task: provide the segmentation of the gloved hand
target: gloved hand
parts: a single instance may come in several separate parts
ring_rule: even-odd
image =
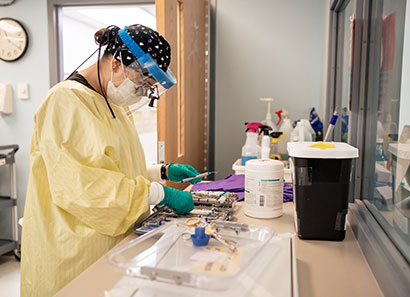
[[[159,205],[163,205],[164,204],[168,206],[174,210],[176,214],[188,214],[192,209],[193,211],[194,205],[192,195],[188,192],[183,191],[163,186],[164,192],[164,198],[159,204]]]
[[[180,164],[176,164],[170,163],[168,167],[168,179],[172,181],[180,182],[182,179],[196,176],[199,174],[195,168],[190,165]],[[187,182],[194,184],[202,181],[202,178],[198,178]]]

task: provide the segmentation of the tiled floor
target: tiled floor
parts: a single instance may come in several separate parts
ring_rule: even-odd
[[[5,255],[0,257],[0,296],[5,297],[20,297],[20,262],[15,260],[14,256]]]

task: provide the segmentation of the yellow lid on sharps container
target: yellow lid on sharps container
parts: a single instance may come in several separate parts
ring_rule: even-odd
[[[323,149],[321,150],[330,149],[336,148],[335,144],[333,143],[329,143],[317,142],[317,143],[310,145],[309,146],[309,147],[314,148]]]
[[[299,158],[331,159],[349,159],[358,158],[359,154],[358,149],[346,143],[340,142],[288,142],[287,147],[288,152],[289,156]]]

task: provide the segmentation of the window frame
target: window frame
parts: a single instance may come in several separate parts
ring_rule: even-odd
[[[62,49],[60,45],[62,45],[61,18],[62,7],[77,6],[119,5],[155,4],[155,0],[119,0],[115,2],[111,0],[47,0],[48,27],[49,59],[50,87],[64,79],[63,70],[63,62]]]
[[[381,35],[370,29],[375,27],[374,19],[370,17],[380,12],[384,0],[331,0],[329,15],[329,45],[327,83],[325,110],[325,125],[329,122],[335,106],[340,104],[341,97],[342,71],[340,63],[343,50],[341,40],[343,31],[338,28],[339,20],[343,15],[343,11],[350,1],[354,1],[354,12],[356,16],[354,34],[351,96],[349,126],[349,143],[359,149],[360,155],[354,163],[352,174],[352,182],[349,211],[349,223],[378,282],[381,289],[386,296],[408,296],[410,283],[409,264],[386,233],[369,208],[363,198],[363,182],[365,167],[363,156],[375,151],[375,141],[369,141],[376,138],[374,125],[377,125],[377,103],[367,102],[368,98],[375,95],[370,92],[378,91],[378,80],[371,79],[379,74],[378,64],[374,62],[380,55],[380,50],[375,39]],[[375,133],[366,133],[369,128]],[[337,132],[333,135],[338,137]]]

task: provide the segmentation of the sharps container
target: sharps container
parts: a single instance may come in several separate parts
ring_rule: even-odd
[[[269,159],[254,159],[246,162],[245,167],[245,209],[244,211],[246,215],[257,218],[273,218],[281,216],[283,213],[283,186],[284,166],[282,162]]]
[[[287,145],[288,152],[291,157],[295,208],[295,222],[298,236],[303,239],[330,240],[343,240],[345,235],[348,206],[349,187],[351,179],[352,159],[358,158],[358,149],[346,143],[330,142],[289,142]]]

